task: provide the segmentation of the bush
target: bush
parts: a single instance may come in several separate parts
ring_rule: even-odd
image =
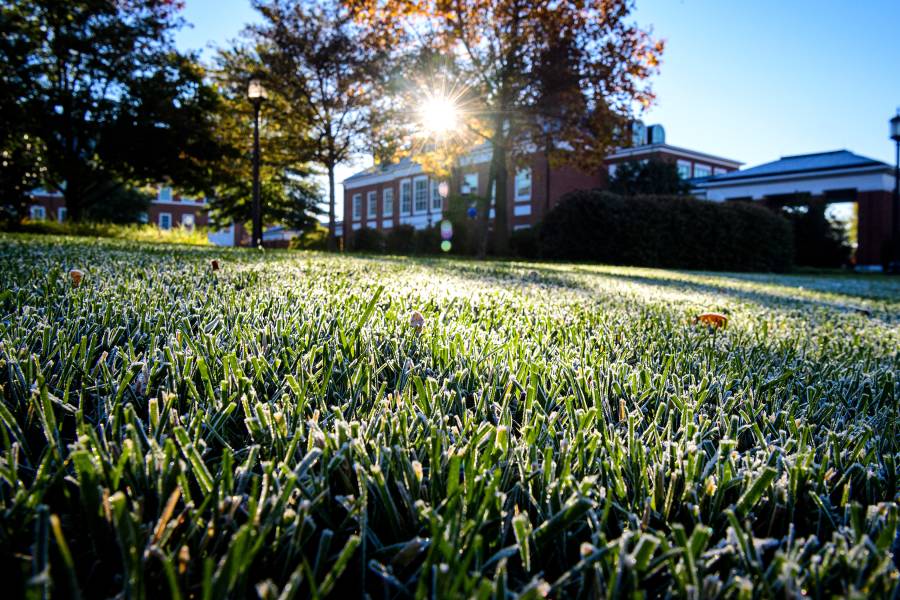
[[[384,234],[380,231],[376,229],[364,227],[353,232],[351,239],[351,250],[358,252],[384,252],[386,247],[386,242]]]
[[[416,231],[414,227],[410,225],[398,225],[386,233],[386,248],[389,253],[394,254],[412,254],[415,249],[415,243]]]
[[[174,227],[168,230],[164,230],[152,224],[122,224],[83,222],[65,222],[61,223],[49,220],[35,221],[26,220],[21,223],[14,224],[9,230],[26,233],[124,239],[133,241],[195,245],[208,245],[207,228],[197,227],[190,229],[179,227]]]
[[[540,228],[536,226],[523,229],[515,230],[510,234],[509,243],[509,249],[510,255],[517,258],[532,259],[538,258],[539,254],[539,234]]]
[[[290,240],[288,248],[293,249],[316,250],[323,250],[327,249],[328,233],[328,228],[318,223],[315,227]]]
[[[614,264],[695,269],[761,271],[783,271],[790,268],[793,254],[792,228],[784,218],[764,207],[740,202],[716,203],[683,197],[641,196],[626,198],[606,192],[588,191],[569,194],[547,216],[541,228],[539,247],[541,256],[554,259],[585,260]]]

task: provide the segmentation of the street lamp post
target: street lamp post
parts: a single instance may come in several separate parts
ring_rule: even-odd
[[[893,220],[892,222],[894,233],[900,233],[900,110],[898,110],[898,114],[890,120],[890,138],[895,141],[896,148],[895,167],[895,183],[893,197]]]
[[[262,223],[260,189],[260,172],[259,119],[261,105],[268,95],[259,75],[255,75],[249,80],[248,91],[248,97],[254,109],[254,134],[253,157],[253,193],[252,216],[252,247],[262,247]]]

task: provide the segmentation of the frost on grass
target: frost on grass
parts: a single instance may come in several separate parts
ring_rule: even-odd
[[[0,242],[0,529],[8,592],[15,597],[80,589],[82,596],[213,597],[554,597],[646,594],[652,597],[889,596],[896,593],[898,454],[897,412],[900,334],[900,281],[877,277],[772,276],[669,272],[615,267],[365,259],[315,254],[144,247],[124,243],[1,237]],[[727,315],[729,327],[711,331],[691,323],[699,313]],[[92,285],[75,288],[63,264],[89,265]]]

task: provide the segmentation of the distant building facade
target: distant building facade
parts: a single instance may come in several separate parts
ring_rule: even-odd
[[[740,162],[667,144],[662,126],[641,127],[635,130],[635,147],[616,150],[605,158],[605,168],[595,172],[584,172],[570,166],[550,167],[542,151],[532,154],[524,167],[510,173],[507,191],[508,222],[513,230],[530,227],[538,223],[568,192],[605,187],[619,165],[626,162],[656,159],[675,163],[684,179],[728,173],[740,168]],[[355,174],[344,180],[344,208],[343,233],[351,244],[354,231],[365,228],[387,231],[400,225],[411,225],[419,230],[439,224],[448,206],[439,189],[440,181],[426,173],[420,165],[407,158],[391,165],[378,165]],[[489,145],[481,145],[460,159],[450,178],[450,196],[495,196],[488,188],[491,149]]]
[[[877,270],[881,268],[883,247],[890,237],[892,201],[894,182],[893,168],[885,163],[844,150],[783,157],[778,160],[740,171],[723,174],[692,182],[695,196],[713,201],[758,201],[774,208],[820,202],[825,204],[851,202],[857,204],[857,245],[855,258],[857,268],[863,270]]]
[[[198,227],[206,227],[210,225],[208,200],[202,197],[196,198],[181,194],[169,186],[157,186],[153,189],[155,194],[146,212],[139,215],[139,222],[152,224],[164,230],[180,227],[191,229]],[[62,223],[66,221],[68,216],[64,196],[60,193],[37,188],[31,193],[32,201],[29,207],[29,218],[33,221],[51,220]],[[241,224],[233,224],[225,228],[209,231],[208,236],[210,243],[221,246],[237,246],[249,244],[249,235]]]

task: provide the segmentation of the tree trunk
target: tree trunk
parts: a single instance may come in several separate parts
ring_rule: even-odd
[[[328,167],[329,191],[329,214],[328,237],[328,249],[332,251],[336,249],[336,227],[335,214],[336,202],[335,179],[335,165],[329,162]]]
[[[551,169],[550,158],[552,150],[552,139],[548,134],[545,139],[545,208],[542,218],[545,218],[551,209],[551,200],[550,196],[551,190]]]
[[[509,228],[507,207],[508,179],[507,152],[503,144],[496,144],[492,149],[492,165],[495,175],[495,184],[496,194],[494,228],[493,233],[494,253],[499,256],[506,256],[508,249]]]
[[[485,197],[479,197],[477,251],[477,258],[484,259],[487,253],[489,238],[489,217],[491,201],[491,190],[495,182],[495,173],[493,161],[490,166]]]

